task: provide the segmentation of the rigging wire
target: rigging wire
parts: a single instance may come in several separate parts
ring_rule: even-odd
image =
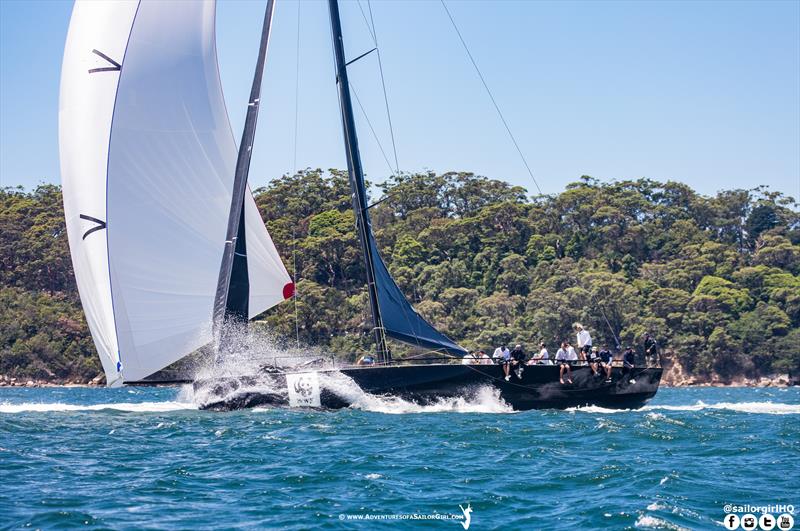
[[[616,334],[603,309],[602,305],[598,304],[598,308],[599,308],[604,319],[614,339],[616,349],[619,350],[621,349],[621,345],[619,340]]]
[[[361,12],[363,19],[368,30],[373,41],[376,42],[376,39],[373,26],[372,28],[367,19],[366,14],[361,3],[361,0],[357,0],[357,4]]]
[[[616,350],[621,350],[621,343],[614,329],[606,315],[603,305],[598,302],[597,298],[591,291],[586,290],[593,305],[598,308],[614,340]],[[572,281],[575,287],[580,287],[581,285],[579,279],[573,274],[568,274],[568,278]]]
[[[295,325],[296,337],[296,345],[298,349],[300,348],[299,329],[298,295],[297,288],[297,262],[296,257],[297,245],[294,228],[292,232],[293,238],[293,279],[295,283],[294,294],[293,298],[294,300]]]
[[[441,3],[464,49],[490,98],[493,105],[516,149],[531,179],[539,192],[540,195],[544,195],[520,147],[494,97],[484,77],[467,45],[457,25],[444,0],[440,0]]]
[[[382,88],[384,103],[392,146],[394,161],[394,167],[390,166],[390,172],[394,175],[400,173],[395,136],[391,116],[384,74],[383,71],[380,50],[377,38],[377,31],[375,27],[373,14],[370,0],[367,0],[369,19],[364,9],[361,0],[357,0],[357,4],[362,15],[362,18],[373,42],[377,56]],[[385,154],[384,158],[388,159]],[[362,106],[362,112],[364,111]]]
[[[300,61],[300,53],[301,17],[300,17],[302,0],[297,0],[297,17],[296,40],[296,55],[295,90],[295,102],[294,125],[293,163],[292,168],[293,172],[297,173],[297,150],[298,142],[299,120],[299,83]]]
[[[387,165],[389,169],[390,173],[394,174],[394,170],[384,149],[363,106],[353,83],[350,80],[350,88],[363,115],[368,125],[373,137],[376,142]]]
[[[544,195],[520,147],[494,97],[485,79],[467,45],[455,21],[444,0],[439,0],[446,13],[465,51],[481,81],[496,111],[515,147],[531,179],[539,192],[540,195]],[[620,349],[620,341],[607,317],[602,305],[598,304],[592,293],[590,295],[593,301],[599,309],[606,324],[614,339],[617,349]]]
[[[377,39],[377,29],[376,31],[371,5],[371,1],[367,0],[367,4],[372,25],[372,33],[375,46],[377,50],[377,56],[385,107],[390,134],[394,156],[395,168],[395,172],[399,175],[399,165],[396,145],[387,93],[385,80],[382,65],[380,48]]]
[[[296,175],[298,171],[297,166],[297,153],[299,122],[299,83],[300,61],[301,9],[302,0],[297,0],[297,24],[296,47],[295,103],[294,128],[293,163],[292,170]],[[293,244],[293,272],[294,292],[293,296],[296,339],[296,345],[298,349],[300,348],[299,327],[298,292],[297,262],[296,258],[297,250],[297,245],[294,227],[292,232]]]

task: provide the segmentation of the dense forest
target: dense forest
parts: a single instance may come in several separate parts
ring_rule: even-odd
[[[520,342],[530,349],[541,339],[553,348],[557,340],[572,336],[571,323],[582,322],[602,344],[640,344],[645,331],[657,336],[666,362],[678,363],[686,373],[705,379],[784,373],[800,367],[800,219],[794,199],[762,187],[719,192],[715,197],[704,197],[682,183],[641,180],[604,183],[585,176],[557,195],[529,197],[524,189],[469,173],[428,173],[397,175],[375,189],[380,200],[371,210],[375,232],[383,257],[398,282],[420,313],[468,349]],[[258,319],[279,338],[293,341],[297,329],[302,342],[350,357],[371,347],[367,298],[346,172],[310,170],[278,179],[253,194],[287,267],[297,279],[297,301],[281,304]],[[75,287],[65,231],[59,186],[43,185],[32,191],[6,187],[0,194],[0,374],[24,378],[88,381],[100,371]],[[409,353],[395,344],[395,354]]]

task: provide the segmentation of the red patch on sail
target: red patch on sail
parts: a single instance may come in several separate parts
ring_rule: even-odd
[[[288,299],[292,297],[295,293],[295,284],[292,282],[288,282],[283,288],[283,295],[284,299]]]

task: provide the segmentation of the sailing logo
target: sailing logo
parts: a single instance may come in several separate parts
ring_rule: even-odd
[[[314,372],[304,373],[287,374],[286,376],[290,407],[320,407],[320,391],[318,374]]]
[[[464,521],[458,522],[463,526],[464,530],[468,530],[470,526],[471,522],[471,512],[473,511],[469,502],[467,508],[463,508],[459,503],[459,506],[463,513],[464,517]]]

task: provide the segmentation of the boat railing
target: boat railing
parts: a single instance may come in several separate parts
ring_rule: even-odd
[[[411,365],[434,364],[449,364],[458,365],[463,364],[463,358],[444,356],[428,356],[422,357],[393,359],[392,361],[385,363],[376,363],[369,365],[374,367],[383,366],[396,366]],[[493,359],[476,359],[467,365],[498,365],[499,363]],[[569,360],[568,363],[574,367],[589,367],[589,360]],[[553,358],[543,360],[551,363],[537,363],[531,364],[543,366],[549,365],[553,366],[559,363]],[[622,360],[611,360],[612,367],[623,368],[624,364]],[[338,366],[357,366],[356,364],[348,363],[334,362]],[[541,361],[538,357],[533,359],[537,361]],[[527,360],[525,365],[528,366]]]
[[[443,364],[462,365],[464,358],[444,355],[429,355],[404,358],[395,358],[387,362],[377,362],[369,364],[360,364],[339,359],[332,355],[320,355],[315,357],[311,357],[299,363],[297,356],[275,356],[270,359],[272,367],[291,367],[295,369],[328,367],[333,369],[360,367],[388,367],[418,365]],[[497,365],[496,359],[477,359],[468,365]],[[588,360],[568,360],[569,364],[574,367],[584,367],[589,365]],[[552,358],[548,358],[549,363],[536,363],[532,365],[558,365],[558,361]],[[620,368],[624,366],[623,361],[614,359],[611,366]],[[532,360],[541,361],[541,358],[536,358]]]

